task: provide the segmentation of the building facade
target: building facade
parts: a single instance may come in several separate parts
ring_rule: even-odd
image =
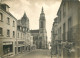
[[[16,49],[15,53],[17,50],[17,53],[21,53],[25,51],[29,51],[30,49],[33,45],[33,36],[31,36],[29,28],[29,20],[25,12],[23,16],[20,20],[17,21],[17,37],[16,41],[17,39],[16,44]]]
[[[54,39],[52,40],[57,39],[57,57],[62,58],[79,58],[80,56],[80,42],[79,44],[80,40],[80,35],[79,37],[80,33],[79,31],[80,29],[80,23],[79,25],[80,19],[80,2],[77,0],[62,0],[60,7],[57,13],[58,17],[57,18],[57,36],[56,34],[57,38],[51,38]],[[54,26],[53,29],[55,28]],[[52,36],[54,37],[53,34]]]
[[[33,35],[32,37],[29,29],[29,20],[27,16],[26,17],[26,13],[24,13],[23,17],[19,20],[18,20],[9,12],[9,8],[11,8],[6,4],[4,4],[0,3],[0,57],[7,57],[13,55],[14,55],[25,52],[26,51],[30,51],[32,49],[33,45]]]
[[[57,55],[58,51],[57,50],[57,39],[58,41],[57,36],[58,38],[57,33],[58,33],[57,28],[57,16],[54,20],[51,32],[51,44],[52,48],[50,49],[52,49],[52,53],[53,55]]]
[[[33,44],[37,46],[35,47],[38,48],[38,40],[39,34],[39,30],[30,30],[30,32],[33,37]]]
[[[43,6],[42,9],[40,16],[39,23],[39,30],[31,30],[32,36],[33,34],[33,40],[35,41],[33,41],[36,45],[37,48],[42,49],[46,49],[47,47],[47,37],[46,26],[46,22],[45,15],[43,10]]]
[[[16,33],[17,29],[17,19],[9,12],[9,8],[11,8],[6,4],[0,4],[0,57],[4,56],[4,58],[7,54],[10,55],[15,55],[15,43],[16,39],[17,35],[16,37],[17,31]]]

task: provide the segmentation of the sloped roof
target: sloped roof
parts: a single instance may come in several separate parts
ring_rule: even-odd
[[[0,4],[0,9],[4,11],[9,15],[11,16],[16,20],[17,20],[11,13],[6,11],[6,10],[3,9],[1,5],[5,5],[9,7],[10,8],[7,4]]]
[[[26,19],[24,20],[29,20],[29,19],[24,11],[24,14],[22,18],[21,19],[21,20]]]
[[[30,30],[31,33],[39,33],[39,30]]]
[[[18,25],[22,26],[21,21],[22,20],[17,20],[17,25],[20,26]]]

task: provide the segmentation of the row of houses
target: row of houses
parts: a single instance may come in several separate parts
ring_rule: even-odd
[[[80,4],[79,0],[62,0],[61,4],[57,13],[57,16],[54,20],[51,33],[52,43],[51,41],[52,50],[52,54],[56,56],[58,58],[80,58]]]
[[[21,53],[23,53],[25,51],[30,51],[30,49],[34,46],[36,45],[33,45],[33,35],[32,37],[29,29],[29,20],[25,12],[23,16],[20,20],[18,20],[9,12],[9,8],[11,8],[6,4],[1,4],[0,2],[0,57],[6,57],[7,55],[11,56],[9,55],[15,55]]]

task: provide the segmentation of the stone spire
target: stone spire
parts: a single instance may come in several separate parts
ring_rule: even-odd
[[[26,14],[26,12],[24,12],[22,19],[29,20]]]
[[[43,20],[45,19],[45,15],[43,7],[42,8],[40,16],[40,19]]]
[[[42,9],[41,13],[44,13],[43,6]]]
[[[25,11],[23,17],[27,17],[26,13]]]

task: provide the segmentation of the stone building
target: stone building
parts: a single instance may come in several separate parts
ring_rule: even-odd
[[[37,46],[35,47],[38,48],[38,42],[39,30],[30,30],[30,32],[33,37],[33,44]]]
[[[57,39],[58,41],[57,36],[58,38],[57,33],[58,33],[57,28],[57,16],[54,20],[51,32],[51,44],[52,48],[50,49],[52,49],[52,53],[53,55],[57,55],[58,52],[57,51],[58,47],[57,49]]]
[[[62,0],[60,7],[57,13],[58,17],[57,22],[57,32],[58,32],[56,36],[59,37],[54,39],[58,39],[57,42],[57,46],[58,50],[57,48],[58,54],[57,52],[57,57],[66,58],[79,58],[80,56],[80,35],[79,37],[80,33],[79,30],[80,32],[80,22],[79,24],[80,20],[80,2],[77,0]],[[55,28],[54,26],[53,28]]]
[[[35,45],[36,43],[36,47],[40,49],[44,49],[47,48],[47,37],[46,26],[46,22],[45,15],[43,10],[43,6],[42,9],[40,16],[39,23],[39,30],[32,30],[30,31],[33,37],[33,41]]]
[[[9,8],[11,8],[6,4],[4,4],[0,3],[0,57],[5,57],[18,54],[21,53],[23,53],[25,51],[30,51],[33,46],[33,35],[32,37],[29,29],[29,20],[27,16],[26,17],[26,13],[24,13],[23,17],[19,20],[18,20],[9,12]]]
[[[6,54],[11,55],[15,55],[15,43],[16,39],[17,35],[16,37],[17,31],[16,33],[17,29],[17,19],[9,12],[9,8],[11,8],[6,4],[0,4],[0,57],[4,56],[4,57],[8,55]]]
[[[17,40],[16,38],[17,42],[16,40],[16,46],[17,48],[16,49],[17,53],[21,53],[25,51],[28,51],[33,44],[33,38],[30,33],[29,26],[29,20],[25,12],[23,16],[20,20],[17,21]]]

